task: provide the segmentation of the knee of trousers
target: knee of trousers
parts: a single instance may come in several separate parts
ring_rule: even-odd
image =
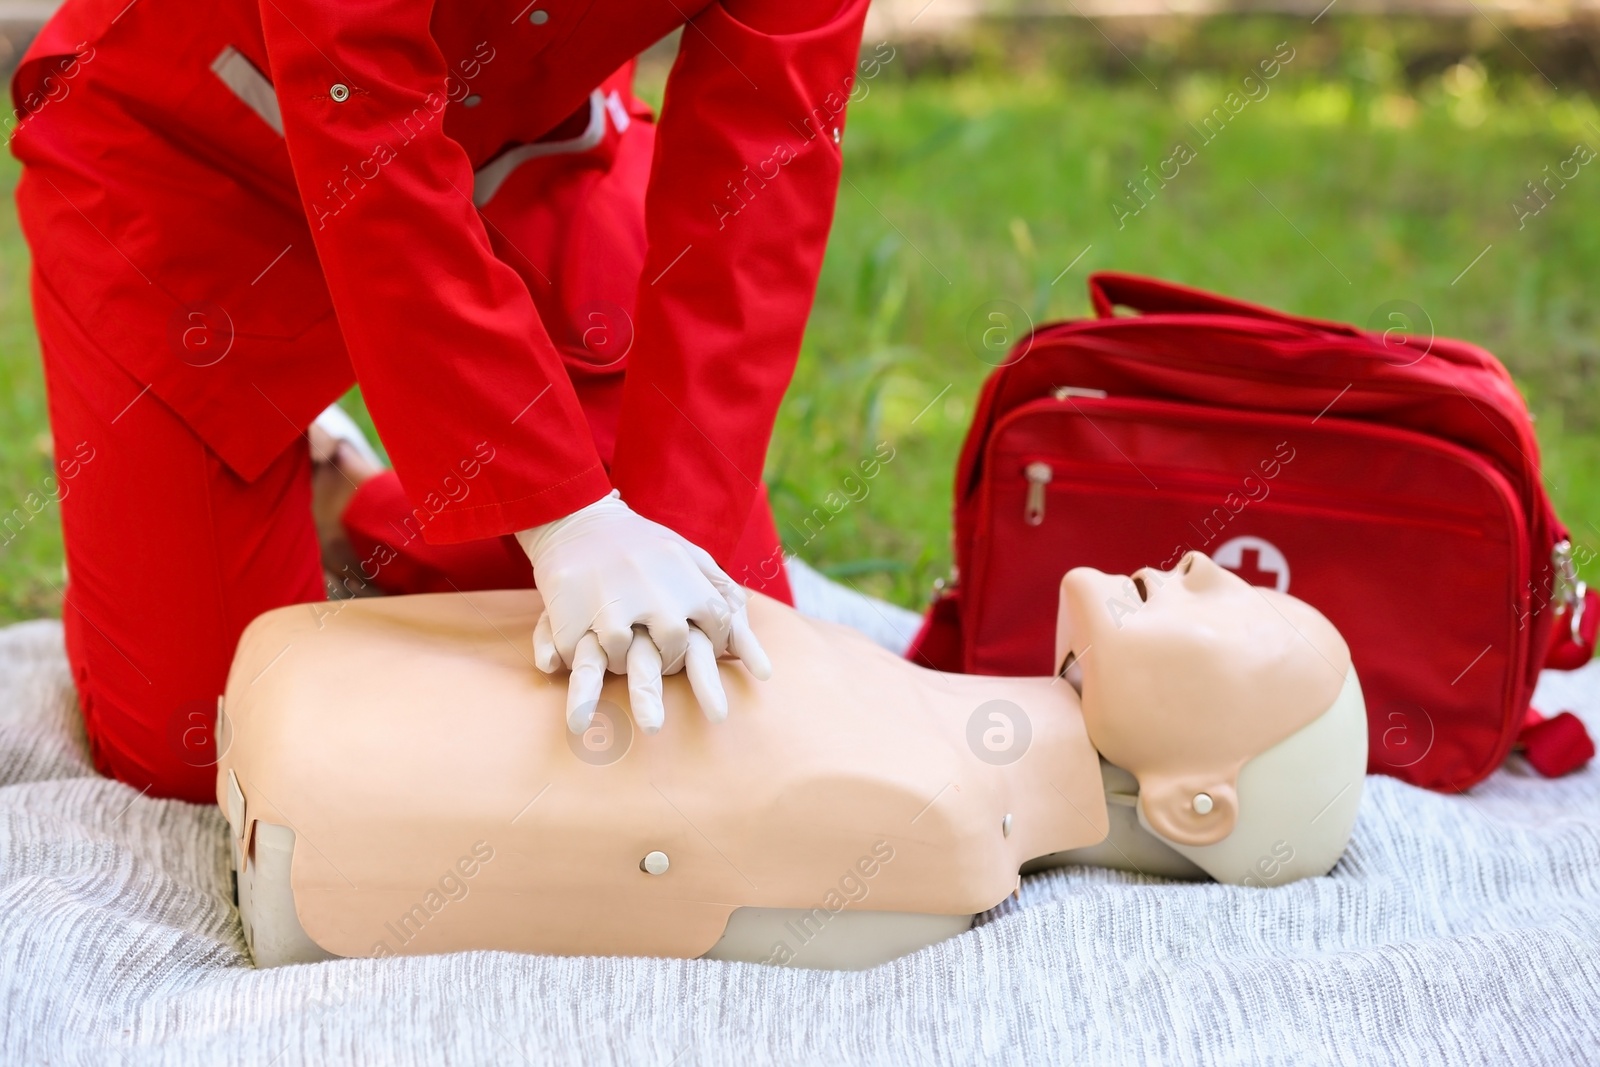
[[[216,736],[218,704],[228,665],[204,665],[190,660],[171,671],[154,664],[135,665],[68,608],[64,613],[68,655],[92,757],[97,771],[141,790],[148,796],[208,804],[215,803],[215,766],[227,741]]]

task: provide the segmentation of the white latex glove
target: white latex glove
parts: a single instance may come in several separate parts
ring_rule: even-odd
[[[723,572],[708,553],[668,528],[634,513],[614,490],[609,495],[561,519],[514,535],[530,560],[545,606],[532,636],[537,667],[547,673],[571,669],[566,713],[569,730],[582,734],[593,717],[606,671],[628,675],[633,718],[644,733],[656,732],[664,721],[661,676],[685,670],[698,703],[711,722],[723,722],[729,709],[715,661],[723,654],[740,659],[759,680],[770,677],[770,661],[749,626],[745,591]]]

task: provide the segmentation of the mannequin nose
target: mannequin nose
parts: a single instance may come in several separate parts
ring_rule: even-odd
[[[1191,550],[1179,562],[1177,570],[1180,581],[1188,588],[1197,590],[1205,588],[1215,583],[1222,573],[1220,567],[1208,556],[1202,552]]]

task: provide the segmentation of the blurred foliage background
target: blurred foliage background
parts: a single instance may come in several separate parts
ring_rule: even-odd
[[[1600,152],[1594,81],[1600,73],[1588,38],[1562,30],[1507,39],[1482,20],[1251,18],[1153,20],[1134,26],[1066,20],[982,25],[959,46],[903,44],[851,108],[838,213],[800,368],[781,415],[768,465],[774,503],[786,544],[816,566],[911,607],[925,603],[933,580],[948,570],[952,470],[988,365],[968,339],[971,314],[988,300],[1012,300],[1038,321],[1088,315],[1085,276],[1098,268],[1151,274],[1300,313],[1368,325],[1382,304],[1401,299],[1421,306],[1436,332],[1484,345],[1507,363],[1534,408],[1548,486],[1594,581],[1600,540],[1600,321],[1592,295],[1600,273],[1600,157],[1537,211],[1527,187],[1569,160],[1580,143]],[[896,450],[866,496],[820,527],[805,522],[881,440]],[[1294,56],[1208,144],[1194,127],[1285,43]],[[1124,185],[1170,156],[1181,141],[1197,156],[1141,210]]]
[[[937,39],[868,41],[844,144],[845,182],[799,368],[777,425],[767,473],[785,547],[827,572],[908,606],[921,607],[935,578],[948,571],[951,475],[977,392],[990,366],[968,338],[972,313],[987,301],[1011,300],[1038,322],[1088,314],[1084,277],[1097,268],[1147,273],[1300,313],[1367,324],[1382,305],[1401,299],[1422,307],[1436,334],[1478,342],[1507,362],[1535,410],[1549,490],[1573,532],[1586,575],[1600,580],[1600,324],[1591,295],[1600,271],[1600,157],[1541,201],[1528,188],[1569,162],[1580,144],[1600,154],[1600,29],[1579,23],[1499,28],[1484,18],[1347,17],[1335,15],[1128,19],[990,19]],[[11,211],[0,226],[0,512],[36,490],[51,470],[46,415],[27,298],[27,257]],[[57,614],[61,554],[54,506],[0,544],[0,619]],[[1275,55],[1280,69],[1208,144],[1194,127]],[[1139,210],[1124,185],[1170,156],[1181,141],[1196,155]],[[640,73],[642,94],[659,104],[671,44],[649,53]],[[823,505],[831,493],[852,500],[835,514]],[[861,479],[861,462],[880,460],[875,478]],[[0,172],[9,187],[17,168],[7,159]]]

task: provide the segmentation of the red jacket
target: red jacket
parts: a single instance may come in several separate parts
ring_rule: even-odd
[[[840,172],[839,142],[867,3],[851,0],[819,30],[778,36],[754,32],[719,7],[645,0],[516,0],[452,6],[412,0],[223,0],[210,6],[68,0],[31,46],[13,81],[12,149],[27,166],[17,199],[35,258],[36,299],[56,302],[81,323],[91,343],[129,374],[128,395],[99,398],[109,417],[146,388],[182,415],[239,476],[253,478],[356,376],[412,502],[442,501],[427,537],[449,542],[501,534],[555,519],[617,487],[632,506],[725,558],[751,509],[777,407],[793,371],[831,220]],[[688,15],[692,15],[667,86],[644,211],[646,244],[609,476],[562,358],[541,322],[531,290],[544,283],[496,220],[496,172],[583,127],[597,85]],[[479,461],[486,441],[494,454],[459,502],[448,493],[463,465]],[[610,132],[637,112],[625,90],[606,104]]]

